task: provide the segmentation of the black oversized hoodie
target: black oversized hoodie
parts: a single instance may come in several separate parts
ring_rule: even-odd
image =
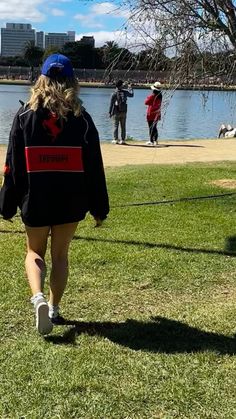
[[[94,216],[105,219],[109,211],[109,204],[98,133],[90,115],[83,108],[81,116],[77,117],[71,112],[67,116],[67,120],[61,120],[44,108],[33,111],[26,106],[20,108],[14,119],[10,135],[4,171],[3,185],[0,191],[0,213],[6,220],[11,218],[17,213],[17,206],[21,211],[21,216],[24,223],[29,226],[45,226],[75,222],[83,219],[88,211]]]

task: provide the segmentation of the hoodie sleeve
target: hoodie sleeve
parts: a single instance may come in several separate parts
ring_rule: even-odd
[[[87,143],[84,148],[84,160],[85,174],[87,185],[89,204],[89,210],[92,216],[98,217],[102,220],[106,218],[109,211],[109,200],[107,190],[105,175],[102,157],[101,152],[98,132],[94,124],[92,119],[88,113],[85,113],[85,117],[88,123]]]
[[[134,92],[132,87],[129,88],[125,90],[124,91],[126,95],[126,97],[134,97]]]
[[[145,100],[145,105],[152,105],[154,97],[154,95],[149,95]]]
[[[2,186],[0,192],[0,213],[4,219],[10,219],[16,214],[19,203],[19,198],[21,194],[21,180],[24,175],[24,160],[25,162],[24,153],[24,147],[22,130],[21,130],[19,118],[19,114],[18,112],[14,119],[10,133],[8,146],[7,150],[5,163],[3,173],[3,181]]]

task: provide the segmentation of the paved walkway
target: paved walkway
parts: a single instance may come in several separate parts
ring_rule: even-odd
[[[226,161],[236,161],[236,137],[235,139],[203,140],[173,141],[161,141],[157,147],[151,147],[147,146],[142,142],[132,142],[127,145],[115,145],[108,143],[101,143],[103,158],[105,167],[114,166],[130,165],[149,164],[181,164],[193,162],[203,162]],[[0,172],[2,173],[5,159],[6,147],[0,144]]]

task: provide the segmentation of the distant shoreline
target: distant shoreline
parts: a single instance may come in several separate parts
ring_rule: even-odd
[[[205,85],[192,85],[194,86],[185,85],[176,87],[163,84],[162,87],[163,90],[185,90],[202,91],[200,90],[207,91],[236,91],[236,85],[231,86]],[[89,82],[79,81],[80,87],[103,88],[109,88],[114,89],[115,86],[112,84],[108,84],[101,82]],[[30,86],[33,84],[28,80],[0,79],[0,85],[17,85]],[[151,83],[146,83],[142,84],[142,83],[137,84],[133,83],[133,88],[138,89],[149,89]]]

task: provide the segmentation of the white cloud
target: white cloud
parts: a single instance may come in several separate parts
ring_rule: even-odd
[[[0,0],[0,20],[9,20],[11,21],[16,20],[36,22],[43,21],[46,16],[39,11],[37,7],[46,0]]]
[[[62,16],[66,13],[59,7],[63,4],[71,2],[75,0],[0,0],[0,26],[4,27],[6,22],[23,22],[32,23],[45,21],[48,15],[58,16]],[[109,31],[104,30],[108,20],[112,17],[116,18],[121,17],[127,17],[126,12],[109,1],[105,1],[99,4],[94,4],[90,6],[90,9],[87,14],[78,14],[73,17],[79,22],[80,28],[88,33],[88,32],[93,30],[92,35],[94,35],[96,40],[96,46],[100,46],[110,40],[114,40],[123,45],[124,43],[124,34],[121,37],[122,31]],[[40,8],[41,6],[48,7],[47,12],[43,13]],[[85,32],[81,35],[81,36],[85,35]]]
[[[113,3],[109,2],[104,2],[93,5],[91,8],[92,13],[94,13],[97,15],[107,15],[120,18],[120,17],[127,18],[129,15],[128,11],[117,6]]]
[[[94,28],[105,28],[105,21],[101,17],[114,18],[123,18],[127,19],[129,15],[128,11],[121,8],[117,6],[110,2],[103,2],[101,3],[95,4],[90,7],[90,13],[84,14],[77,13],[74,17],[74,19],[79,20],[81,27]]]
[[[65,12],[63,10],[55,8],[54,8],[52,9],[51,10],[51,14],[54,16],[64,16],[65,14]]]
[[[96,32],[92,31],[94,32],[89,32],[76,34],[76,40],[80,40],[83,36],[94,36],[95,40],[95,47],[97,48],[102,46],[108,41],[115,41],[120,47],[124,47],[126,43],[126,36],[125,32],[121,31],[98,31]]]
[[[96,16],[89,14],[90,15],[76,14],[74,17],[75,19],[79,21],[81,26],[83,27],[94,28],[103,28],[103,24],[100,23],[95,21]]]

